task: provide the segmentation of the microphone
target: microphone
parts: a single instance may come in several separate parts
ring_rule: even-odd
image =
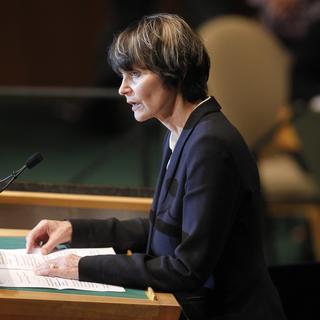
[[[37,152],[28,158],[25,163],[21,168],[17,170],[12,172],[12,174],[5,178],[1,180],[0,181],[0,193],[6,189],[26,168],[31,169],[43,160],[43,157],[41,153]]]

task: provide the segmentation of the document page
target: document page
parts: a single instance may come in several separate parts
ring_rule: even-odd
[[[63,289],[73,289],[95,291],[110,291],[123,292],[125,291],[123,287],[101,284],[97,283],[66,279],[54,277],[37,276],[32,269],[37,265],[60,256],[71,254],[75,254],[80,256],[116,254],[112,248],[95,248],[73,249],[74,248],[61,250],[45,255],[38,253],[27,254],[25,249],[12,249],[10,250],[0,249],[0,287],[29,287]]]

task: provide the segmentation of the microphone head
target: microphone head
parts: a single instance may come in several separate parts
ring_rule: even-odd
[[[31,169],[32,168],[43,160],[43,157],[41,153],[38,152],[34,154],[28,158],[25,164],[28,169]]]

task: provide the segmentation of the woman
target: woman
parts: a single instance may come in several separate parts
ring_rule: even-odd
[[[150,286],[155,289],[174,292],[183,309],[183,317],[190,319],[284,319],[278,295],[270,280],[263,257],[259,224],[260,192],[257,168],[241,136],[223,115],[215,99],[207,96],[207,82],[210,65],[209,59],[201,40],[179,16],[166,14],[159,14],[145,17],[139,22],[129,27],[116,37],[109,51],[109,59],[114,70],[123,77],[118,93],[125,97],[132,110],[137,121],[145,121],[154,117],[169,129],[164,142],[164,151],[160,173],[154,197],[150,218],[121,221],[114,219],[102,220],[41,221],[27,236],[27,248],[29,252],[41,242],[46,243],[41,247],[44,254],[51,251],[58,243],[69,242],[71,246],[112,246],[118,255],[85,257],[70,256],[41,265],[35,271],[41,275],[65,277],[132,287],[144,288]],[[134,252],[130,257],[125,254],[128,248]]]

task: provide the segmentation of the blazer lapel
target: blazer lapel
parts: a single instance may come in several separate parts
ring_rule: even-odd
[[[157,208],[159,200],[159,196],[162,189],[164,178],[166,171],[167,164],[171,155],[171,151],[169,147],[168,138],[169,140],[169,134],[167,134],[164,139],[163,150],[163,154],[160,169],[160,173],[159,173],[153,198],[153,200],[149,218],[150,226],[148,237],[146,250],[146,254],[150,254],[150,253],[153,231],[155,223]]]
[[[151,247],[152,237],[157,211],[158,206],[165,198],[171,185],[183,148],[188,138],[192,132],[197,123],[206,115],[210,113],[219,111],[220,107],[213,97],[206,102],[202,105],[197,108],[190,116],[179,138],[176,146],[172,155],[169,146],[169,132],[166,136],[164,140],[163,155],[160,170],[156,187],[153,199],[152,208],[150,214],[150,228],[148,238],[146,253],[149,254]],[[167,169],[167,164],[169,160],[171,155],[170,163]]]
[[[167,133],[164,139],[163,150],[163,154],[161,163],[160,167],[160,171],[158,176],[155,190],[153,198],[152,209],[153,212],[156,212],[156,210],[159,198],[160,192],[162,188],[163,181],[167,170],[167,164],[171,155],[171,151],[169,147],[169,133]]]
[[[212,96],[210,99],[201,105],[195,110],[192,113],[186,123],[183,129],[172,154],[169,165],[166,171],[161,171],[161,183],[157,188],[159,198],[157,204],[162,202],[166,197],[171,184],[184,147],[187,141],[194,129],[198,122],[205,116],[210,113],[216,112],[220,111],[220,106]],[[168,147],[168,137],[167,140],[167,148],[170,150]],[[162,169],[164,169],[163,166],[162,164]]]

